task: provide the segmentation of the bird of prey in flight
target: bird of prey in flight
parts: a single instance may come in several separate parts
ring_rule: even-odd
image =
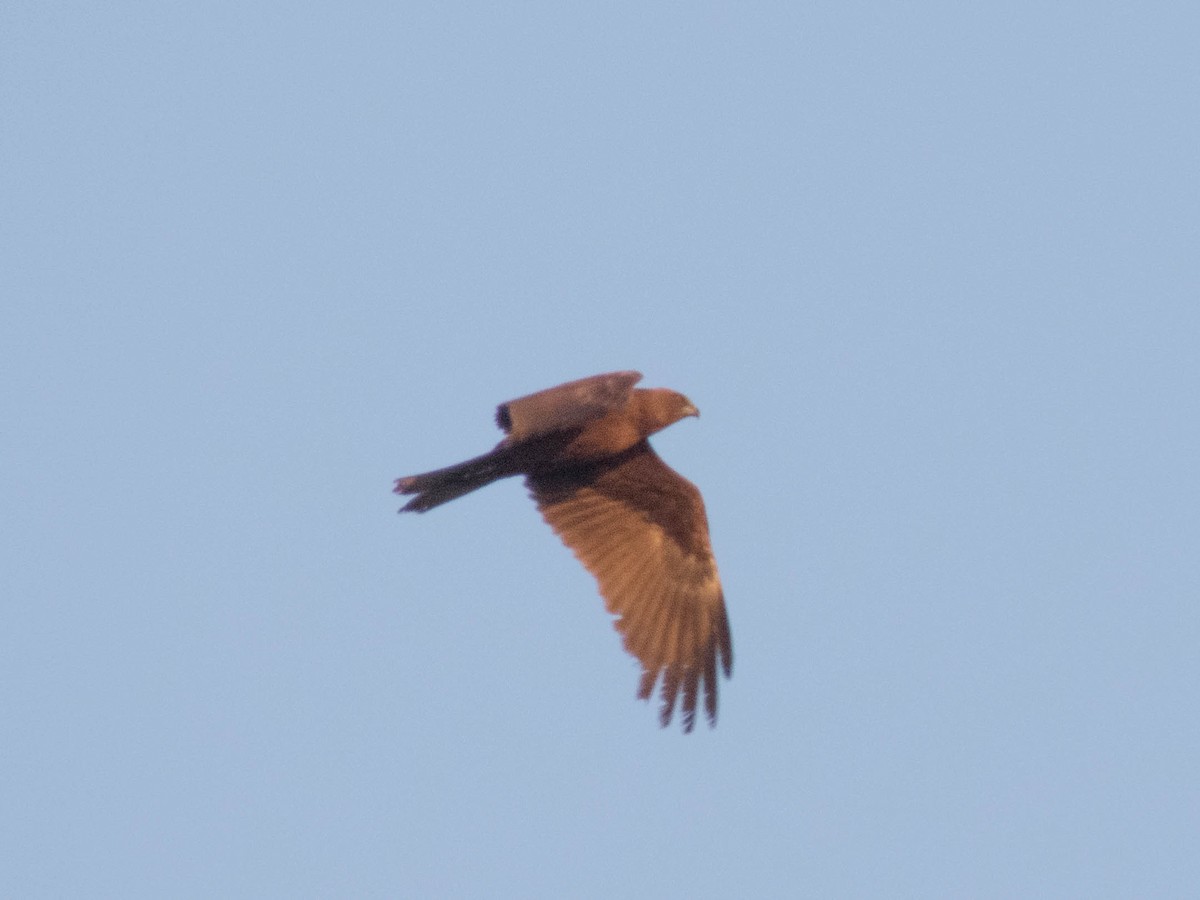
[[[501,404],[495,420],[506,435],[490,452],[447,468],[397,479],[394,492],[412,497],[401,511],[423,512],[503,478],[521,474],[544,519],[594,576],[625,647],[643,666],[637,697],[647,700],[660,684],[660,723],[666,727],[679,705],[684,732],[692,731],[699,696],[711,726],[717,718],[718,668],[729,678],[732,666],[731,634],[700,491],[661,460],[647,441],[651,435],[699,411],[685,396],[672,390],[634,388],[642,374],[626,370],[576,380]]]

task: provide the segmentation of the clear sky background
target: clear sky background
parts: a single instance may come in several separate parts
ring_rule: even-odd
[[[1196,897],[1200,887],[1200,16],[1193,3],[862,4],[839,2],[753,4],[76,4],[9,2],[0,11],[0,613],[0,894],[11,897]],[[587,573],[556,540],[514,479],[423,516],[397,516],[391,479],[481,453],[496,441],[495,404],[567,379],[627,367],[687,394],[703,411],[655,439],[660,454],[704,491],[733,627],[736,659],[716,730],[660,730]]]

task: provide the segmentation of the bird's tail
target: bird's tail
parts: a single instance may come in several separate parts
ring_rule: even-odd
[[[416,494],[400,511],[410,511],[423,512],[478,489],[494,481],[517,473],[509,465],[508,455],[498,448],[486,454],[443,469],[397,479],[395,484],[394,493],[402,495]]]

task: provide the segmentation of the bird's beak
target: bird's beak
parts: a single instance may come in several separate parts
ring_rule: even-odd
[[[689,416],[699,417],[700,415],[699,409],[689,402],[684,407],[682,411],[684,417]]]

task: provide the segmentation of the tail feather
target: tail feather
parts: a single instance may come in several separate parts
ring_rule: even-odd
[[[508,456],[496,449],[486,454],[449,467],[429,472],[397,479],[395,485],[394,492],[401,495],[415,495],[400,511],[410,511],[423,512],[478,489],[497,480],[517,473],[506,465]]]

